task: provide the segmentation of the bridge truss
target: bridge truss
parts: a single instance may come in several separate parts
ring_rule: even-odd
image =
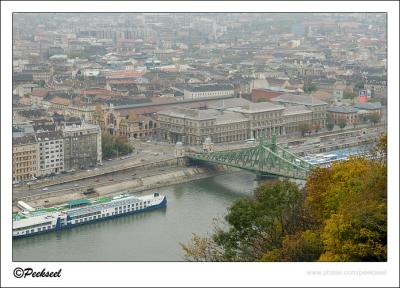
[[[254,147],[246,148],[234,151],[226,151],[202,153],[192,153],[188,155],[189,159],[208,162],[230,166],[254,172],[262,176],[274,176],[291,178],[305,180],[313,166],[313,165],[301,159],[297,156],[276,144],[276,139],[274,135],[268,143],[264,143],[264,138],[261,134],[258,145]]]

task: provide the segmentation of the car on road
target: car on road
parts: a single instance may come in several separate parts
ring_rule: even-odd
[[[48,188],[46,187],[41,190],[43,191],[48,191]]]
[[[89,169],[85,172],[91,172],[91,170]]]
[[[95,171],[99,170],[99,168],[94,168],[94,172]]]
[[[74,187],[79,187],[79,184],[74,184]]]

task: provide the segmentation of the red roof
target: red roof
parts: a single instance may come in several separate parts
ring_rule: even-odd
[[[133,78],[142,77],[145,73],[144,71],[126,70],[122,70],[118,71],[110,72],[107,77],[110,78]]]
[[[48,95],[49,89],[43,88],[34,88],[32,92],[32,96],[34,96],[42,98],[46,97]]]

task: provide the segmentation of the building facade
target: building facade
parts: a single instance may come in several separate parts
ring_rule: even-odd
[[[184,99],[192,99],[205,98],[230,97],[234,96],[234,89],[233,85],[229,84],[200,84],[198,85],[190,85],[184,89]]]
[[[174,107],[168,110],[159,112],[160,134],[162,141],[166,141],[174,143],[179,142],[191,145],[201,145],[208,136],[213,143],[219,143],[243,140],[248,139],[249,124],[248,119],[237,113],[226,111],[219,111],[215,109],[201,110]]]
[[[102,162],[101,131],[99,125],[85,124],[80,125],[75,125],[67,126],[63,129],[64,149],[64,166],[65,170],[78,169],[84,169],[88,167],[93,166]]]
[[[62,133],[59,131],[52,132],[42,132],[36,134],[38,145],[38,176],[44,176],[52,174],[58,174],[64,171],[64,143]]]
[[[312,125],[315,127],[319,126],[319,128],[324,128],[326,125],[326,110],[328,106],[328,103],[310,96],[290,94],[284,94],[277,97],[271,99],[271,102],[276,103],[282,104],[286,106],[292,106],[303,105],[312,111]]]
[[[242,141],[252,138],[257,138],[263,135],[268,138],[274,135],[285,135],[299,132],[299,123],[306,123],[311,125],[312,121],[312,110],[302,105],[287,107],[266,102],[255,103],[242,99],[231,99],[226,103],[214,105],[212,109],[202,110],[175,107],[158,113],[160,126],[160,132],[161,140],[174,143],[179,142],[190,145],[201,145],[209,137],[213,143],[221,143],[238,141]]]
[[[35,135],[28,135],[14,138],[13,137],[12,170],[13,183],[18,182],[22,180],[27,180],[32,179],[37,176],[38,172],[37,170],[38,152],[38,144]]]
[[[334,106],[336,107],[331,107],[327,108],[327,117],[331,118],[334,125],[338,125],[341,121],[345,120],[347,126],[348,125],[353,125],[358,123],[358,110],[353,107],[349,106]]]

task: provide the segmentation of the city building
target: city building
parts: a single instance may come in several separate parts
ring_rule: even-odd
[[[326,111],[328,104],[327,102],[320,100],[314,98],[309,96],[303,95],[288,94],[284,94],[277,97],[272,98],[270,102],[282,104],[286,106],[303,105],[308,108],[312,111],[312,125],[322,128],[326,127]]]
[[[327,117],[332,119],[334,125],[338,125],[343,118],[346,122],[346,125],[352,125],[358,123],[358,110],[353,107],[349,106],[333,106],[335,107],[331,107],[327,108]]]
[[[303,105],[295,105],[287,107],[267,102],[253,103],[247,100],[239,98],[234,99],[220,100],[220,102],[213,104],[211,108],[206,110],[173,107],[158,113],[161,140],[174,143],[179,142],[191,145],[201,145],[208,136],[213,143],[221,143],[237,141],[242,141],[252,138],[257,138],[262,134],[268,138],[274,135],[282,135],[298,133],[300,123],[311,125],[312,121],[312,110]]]
[[[58,174],[64,171],[64,145],[63,136],[60,131],[55,131],[51,132],[41,132],[36,134],[37,141],[38,145],[38,176],[46,176],[52,174]]]
[[[363,114],[375,114],[382,115],[382,108],[383,108],[380,102],[369,102],[365,103],[358,103],[353,105],[353,107]]]
[[[229,111],[221,111],[214,109],[200,110],[174,107],[158,113],[161,140],[174,143],[179,142],[191,145],[201,145],[208,136],[213,143],[219,143],[244,140],[248,138],[248,119],[241,114]]]
[[[13,138],[12,161],[12,171],[13,183],[20,182],[18,181],[25,180],[33,179],[37,176],[38,170],[37,171],[38,152],[38,146],[37,141],[35,135],[25,135],[27,136],[15,137]]]
[[[64,169],[68,171],[72,169],[83,169],[98,164],[102,162],[101,130],[98,125],[86,124],[78,125],[74,125],[66,126],[62,131],[64,142]]]
[[[265,102],[255,103],[249,102],[246,106],[230,108],[228,110],[243,114],[247,118],[249,122],[249,136],[252,138],[258,138],[261,132],[267,137],[269,137],[274,134],[277,135],[284,135],[284,120],[283,116],[284,106],[282,105],[277,105],[270,102]]]
[[[200,84],[196,85],[190,85],[184,89],[184,99],[210,98],[214,98],[219,97],[221,98],[226,97],[230,97],[234,96],[234,89],[233,85],[229,84]]]

